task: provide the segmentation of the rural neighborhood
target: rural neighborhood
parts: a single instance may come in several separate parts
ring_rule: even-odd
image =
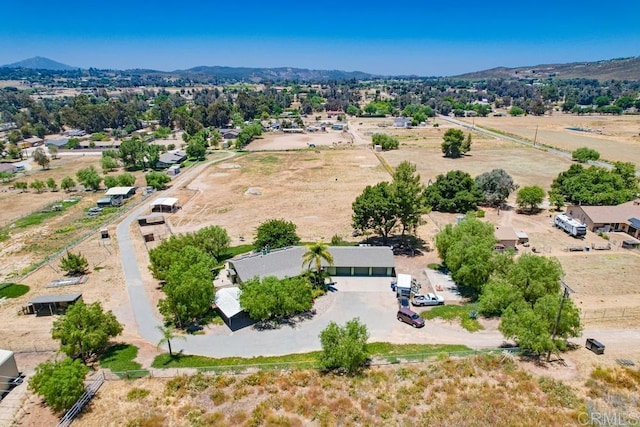
[[[621,414],[628,426],[639,421],[637,399],[640,388],[640,149],[640,80],[559,79],[551,75],[428,79],[396,78],[261,80],[187,73],[179,77],[140,70],[134,77],[94,69],[80,80],[72,72],[0,67],[0,318],[0,425],[469,425],[468,414],[479,417],[479,425],[601,425],[596,421],[583,422],[587,413]]]

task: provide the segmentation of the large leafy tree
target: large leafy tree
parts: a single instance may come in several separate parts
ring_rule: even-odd
[[[592,205],[617,205],[633,199],[640,191],[635,173],[635,166],[631,163],[616,162],[612,171],[599,167],[593,166],[585,168],[582,164],[574,164],[566,171],[559,174],[552,184],[552,190],[566,197],[567,201],[577,204]]]
[[[374,134],[372,137],[372,143],[375,147],[375,145],[380,145],[383,151],[385,151],[393,149],[397,149],[399,145],[398,139],[389,135],[385,134]]]
[[[462,130],[450,128],[446,131],[443,137],[442,150],[446,157],[457,158],[461,157],[466,152],[470,151],[471,143],[470,135],[466,140]]]
[[[98,355],[105,350],[111,338],[120,334],[123,328],[111,311],[104,312],[100,303],[96,302],[88,305],[80,301],[70,307],[63,316],[54,321],[52,331],[52,338],[60,340],[61,350],[71,358],[79,358],[86,361],[90,358]]]
[[[166,173],[154,171],[152,171],[145,174],[145,178],[147,185],[152,187],[157,190],[161,190],[165,188],[167,183],[171,182],[171,179]]]
[[[325,370],[339,370],[344,371],[349,374],[353,374],[359,371],[365,364],[369,357],[367,342],[369,335],[366,325],[360,322],[359,318],[354,318],[342,326],[332,321],[320,334],[320,339],[322,350],[319,356],[318,361],[321,368]]]
[[[219,260],[224,252],[228,249],[230,242],[230,238],[227,232],[224,228],[215,225],[205,227],[194,233],[187,234],[187,243],[197,247],[213,257],[214,259]]]
[[[482,192],[474,180],[468,173],[459,170],[450,171],[445,175],[438,175],[435,182],[426,189],[425,195],[427,203],[434,211],[467,213],[476,209],[478,204],[483,200],[483,196]]]
[[[402,234],[408,231],[413,232],[417,227],[423,214],[427,211],[425,195],[426,187],[420,183],[420,176],[417,172],[415,165],[407,161],[403,161],[398,166],[394,172],[392,186],[397,217],[402,227]]]
[[[517,194],[516,203],[519,208],[527,212],[532,213],[538,211],[540,205],[543,201],[546,194],[542,188],[538,186],[528,186],[520,189]]]
[[[503,169],[493,169],[492,171],[483,173],[475,178],[476,184],[483,194],[483,202],[491,206],[498,206],[505,203],[511,192],[515,191],[519,187],[514,182],[511,176]]]
[[[75,187],[75,183],[73,179],[71,177],[67,176],[62,179],[60,187],[67,192],[74,188]]]
[[[436,236],[436,246],[440,257],[451,272],[451,276],[454,281],[468,290],[470,294],[478,296],[495,268],[492,259],[495,253],[494,248],[496,240],[494,234],[494,228],[492,224],[483,222],[469,216],[465,220],[454,226],[448,223]]]
[[[78,181],[85,187],[97,191],[100,187],[100,183],[102,182],[102,178],[97,171],[93,165],[86,168],[79,170],[76,174]]]
[[[29,389],[42,397],[44,401],[54,412],[59,413],[70,409],[85,391],[84,379],[89,370],[87,366],[83,365],[79,360],[75,360],[68,358],[58,361],[46,361],[37,366],[35,374],[30,378],[29,385]]]
[[[581,163],[585,163],[589,161],[597,161],[600,157],[600,153],[593,149],[586,147],[580,147],[572,152],[572,159],[577,161]]]
[[[122,141],[119,148],[119,154],[125,168],[140,169],[144,168],[147,163],[146,157],[149,152],[147,144],[138,138],[133,138]],[[153,166],[156,163],[152,163]]]
[[[373,230],[386,241],[398,222],[398,217],[397,206],[395,202],[395,193],[392,185],[387,182],[381,182],[373,186],[367,186],[361,195],[356,198],[352,205],[353,212],[352,221],[353,227],[358,231]]]
[[[277,319],[297,313],[310,310],[312,306],[312,288],[307,279],[303,277],[287,278],[280,280],[272,276],[261,279],[257,278],[246,281],[240,285],[241,292],[239,298],[241,307],[246,310],[250,317],[255,320]]]
[[[292,222],[281,219],[270,219],[260,224],[257,229],[253,245],[256,250],[262,250],[266,248],[273,249],[295,245],[299,243],[300,239],[296,233],[297,226]]]
[[[307,245],[307,249],[303,256],[302,265],[307,267],[307,269],[311,270],[312,264],[315,268],[315,274],[314,278],[316,282],[316,286],[322,283],[322,263],[323,259],[328,265],[333,265],[333,257],[326,244],[319,242],[313,244]]]
[[[506,338],[515,339],[521,349],[527,349],[539,354],[546,352],[557,352],[566,349],[567,338],[579,336],[582,329],[580,323],[580,312],[570,299],[564,301],[555,339],[552,339],[555,322],[562,297],[558,294],[548,294],[537,300],[533,307],[523,301],[511,304],[503,313],[499,329]]]
[[[162,288],[166,297],[159,302],[159,309],[167,321],[181,328],[193,322],[197,322],[209,312],[215,295],[212,270],[215,266],[214,260],[203,251],[193,246],[185,246],[172,254],[172,260],[163,275],[165,283]]]

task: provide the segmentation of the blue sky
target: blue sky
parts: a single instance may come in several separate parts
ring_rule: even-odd
[[[248,1],[171,2],[159,0],[143,5],[134,0],[97,1],[93,0],[59,2],[34,0],[3,5],[0,29],[0,65],[36,56],[43,56],[72,66],[106,68],[148,68],[162,70],[184,69],[200,65],[264,67],[288,66],[301,68],[355,70],[379,74],[452,75],[501,66],[520,66],[562,62],[587,61],[640,55],[640,2],[628,0],[610,4],[585,0],[520,2],[488,1],[398,0],[391,2],[348,0],[342,2]]]

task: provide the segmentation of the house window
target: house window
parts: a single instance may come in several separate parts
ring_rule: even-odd
[[[369,267],[355,267],[354,270],[354,275],[357,276],[368,276],[369,274]]]
[[[351,267],[337,267],[336,270],[336,275],[339,276],[351,276]]]
[[[372,276],[387,276],[387,268],[385,267],[373,267],[372,270]]]

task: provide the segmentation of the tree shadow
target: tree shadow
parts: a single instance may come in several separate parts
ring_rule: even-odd
[[[411,257],[422,256],[425,252],[429,252],[433,249],[422,239],[412,235],[404,234],[406,235],[395,235],[390,237],[385,240],[383,237],[377,236],[371,236],[360,243],[375,246],[388,246],[392,248],[394,255],[402,255]]]

